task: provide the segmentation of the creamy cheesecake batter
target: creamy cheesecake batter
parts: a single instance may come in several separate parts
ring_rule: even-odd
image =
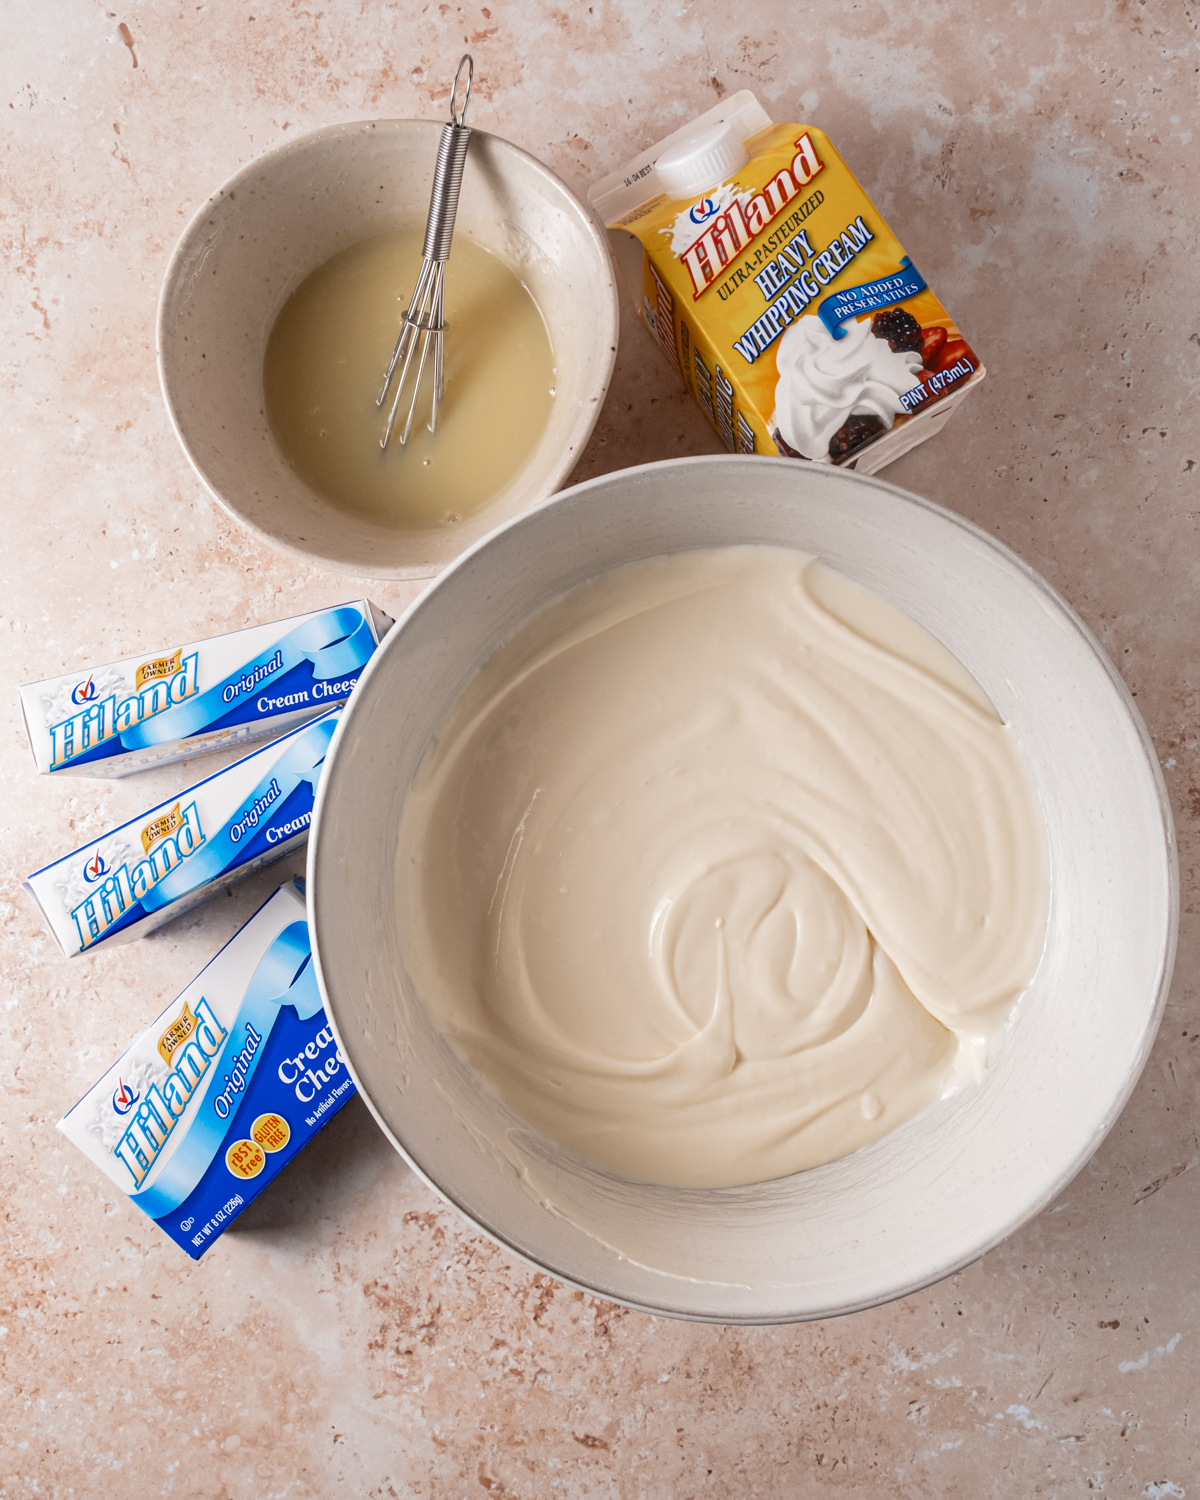
[[[835,1159],[879,1138],[982,1070],[988,1045],[1034,973],[1044,941],[1048,896],[1046,844],[1035,792],[1017,741],[958,659],[907,617],[805,554],[763,546],[666,556],[613,571],[564,595],[497,651],[466,690],[427,756],[404,807],[401,918],[414,981],[438,1025],[516,1115],[588,1162],[630,1178],[679,1186],[724,1186],[771,1179]]]

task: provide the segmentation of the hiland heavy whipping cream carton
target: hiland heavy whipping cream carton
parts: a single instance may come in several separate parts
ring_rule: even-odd
[[[392,619],[365,600],[361,600],[21,687],[20,698],[38,771],[112,778],[225,747],[274,735],[345,702]]]
[[[74,956],[107,941],[119,942],[142,936],[231,883],[303,843],[307,838],[318,780],[341,709],[333,709],[30,876],[24,883],[40,907],[65,954]]]
[[[731,452],[787,456],[874,472],[941,428],[964,393],[984,379],[983,365],[827,137],[815,126],[773,123],[752,93],[742,90],[593,186],[588,199],[609,229],[612,248],[640,315]]]
[[[178,1244],[196,1260],[301,1148],[356,1092],[325,1016],[314,973],[304,899],[295,881],[283,885],[61,1121],[58,1128]]]

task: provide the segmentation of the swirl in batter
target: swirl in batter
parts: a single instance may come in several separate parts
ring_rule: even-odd
[[[552,1141],[599,1167],[646,1182],[711,1187],[766,1180],[832,1160],[875,1140],[981,1071],[988,1043],[1033,975],[1044,941],[1048,896],[1046,843],[1032,782],[1015,739],[959,661],[909,618],[803,553],[768,547],[738,547],[657,558],[605,574],[552,603],[496,652],[466,690],[427,756],[404,806],[401,918],[414,981],[438,1025],[508,1106]]]

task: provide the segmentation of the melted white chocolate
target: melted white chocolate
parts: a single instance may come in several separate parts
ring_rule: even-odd
[[[635,1179],[681,1186],[725,1186],[779,1177],[847,1154],[885,1134],[979,1072],[989,1043],[1035,971],[1045,935],[1048,897],[1046,842],[1032,783],[1016,741],[961,663],[912,620],[804,554],[769,547],[739,547],[653,559],[603,575],[550,605],[493,655],[464,693],[426,759],[404,807],[401,920],[416,987],[439,1026],[507,1105],[551,1140],[595,1165]]]
[[[427,364],[409,443],[399,443],[415,384],[419,355],[411,370],[397,418],[398,430],[386,453],[379,448],[388,410],[375,404],[421,261],[423,233],[411,228],[365,240],[335,255],[300,284],[276,318],[264,358],[264,390],[267,419],[281,450],[296,472],[331,503],[372,520],[415,529],[451,524],[480,509],[511,482],[536,449],[550,415],[555,383],[553,356],[539,309],[515,271],[460,232],[446,271],[445,395],[436,436],[428,431],[432,399],[432,357]],[[399,369],[388,394],[394,400]]]

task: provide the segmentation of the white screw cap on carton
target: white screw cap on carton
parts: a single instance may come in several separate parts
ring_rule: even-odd
[[[726,121],[719,124],[670,148],[657,158],[654,165],[662,190],[674,199],[686,198],[718,185],[748,162],[749,156],[734,123]]]

